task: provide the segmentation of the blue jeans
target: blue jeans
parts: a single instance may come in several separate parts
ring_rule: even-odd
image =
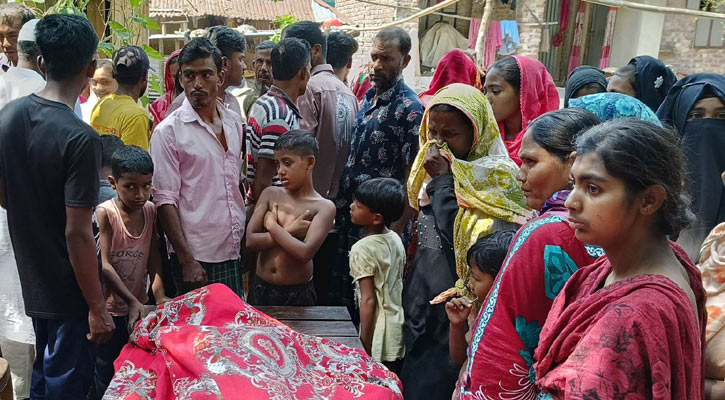
[[[85,400],[93,381],[96,345],[87,340],[86,336],[90,331],[87,320],[59,320],[32,318],[36,336],[36,357],[33,367],[31,394],[31,400],[67,400]]]

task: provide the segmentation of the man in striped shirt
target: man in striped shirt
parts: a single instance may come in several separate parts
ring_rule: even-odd
[[[289,131],[299,127],[300,114],[296,105],[297,99],[305,93],[310,74],[310,56],[309,45],[302,40],[291,38],[282,40],[272,49],[271,56],[273,75],[273,84],[267,93],[256,100],[250,112],[248,124],[248,161],[247,176],[250,188],[247,198],[247,204],[253,204],[264,189],[269,185],[282,186],[276,172],[274,161],[274,148],[277,138]]]

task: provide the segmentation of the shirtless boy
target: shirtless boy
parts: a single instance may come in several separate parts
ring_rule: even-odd
[[[292,130],[279,137],[275,145],[275,165],[283,187],[268,186],[261,194],[249,223],[246,247],[247,251],[258,251],[256,277],[249,294],[249,303],[255,305],[312,306],[317,302],[312,280],[313,268],[313,258],[332,228],[336,210],[334,204],[314,191],[312,176],[318,150],[317,140],[308,132],[301,130]]]

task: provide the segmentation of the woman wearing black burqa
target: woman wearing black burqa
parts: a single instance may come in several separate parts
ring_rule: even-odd
[[[694,226],[682,232],[677,241],[687,250],[689,256],[696,262],[701,244],[710,231],[719,223],[725,221],[725,193],[720,175],[725,171],[725,76],[716,74],[698,73],[682,79],[673,86],[657,113],[662,122],[677,128],[682,138],[682,147],[686,160],[688,193],[691,195],[697,220]]]

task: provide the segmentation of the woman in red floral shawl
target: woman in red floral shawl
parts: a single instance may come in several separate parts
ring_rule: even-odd
[[[174,98],[181,93],[175,90],[176,74],[172,72],[172,67],[177,66],[175,67],[178,71],[178,65],[177,60],[181,50],[177,50],[170,55],[165,65],[165,75],[164,79],[165,89],[165,93],[150,105],[149,109],[153,117],[154,126],[158,125],[165,117],[166,113]]]
[[[668,235],[675,236],[694,218],[683,190],[683,160],[676,133],[639,120],[623,119],[604,123],[584,133],[577,143],[577,158],[571,170],[575,187],[566,202],[570,223],[580,241],[601,245],[607,254],[597,262],[576,272],[556,299],[542,331],[536,357],[535,373],[542,392],[540,399],[681,399],[698,400],[703,398],[703,356],[705,348],[705,295],[699,272],[679,245],[668,240]]]
[[[504,263],[480,311],[476,325],[472,329],[472,336],[466,369],[457,386],[460,399],[532,399],[537,395],[532,367],[534,351],[538,344],[539,334],[554,299],[569,278],[578,268],[592,263],[601,253],[601,248],[586,246],[574,237],[574,232],[567,222],[567,212],[563,205],[569,194],[570,168],[573,162],[574,139],[580,131],[601,122],[595,115],[585,110],[565,109],[544,114],[532,122],[523,138],[519,154],[523,162],[517,179],[521,181],[527,204],[542,214],[517,231]]]
[[[214,284],[193,291],[166,303],[137,324],[129,341],[114,364],[116,373],[104,397],[109,400],[238,399],[266,399],[283,400],[306,399],[361,399],[402,400],[402,386],[396,375],[362,351],[328,340],[301,334],[250,306],[238,297],[225,285]]]

